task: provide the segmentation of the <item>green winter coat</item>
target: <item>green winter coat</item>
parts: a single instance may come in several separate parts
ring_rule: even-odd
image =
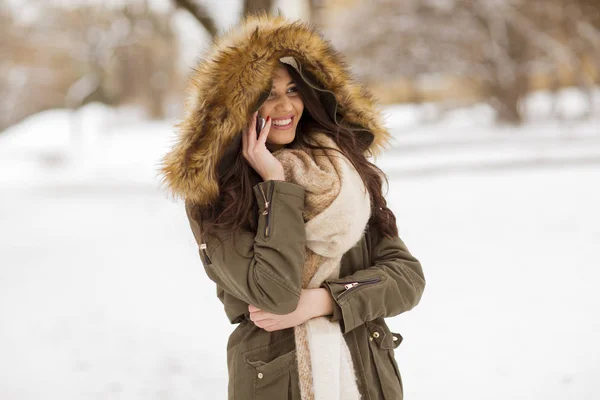
[[[162,161],[161,171],[164,182],[176,197],[184,199],[191,227],[198,243],[201,261],[207,274],[216,284],[218,296],[231,323],[239,324],[229,338],[227,349],[229,379],[228,400],[247,400],[300,399],[293,328],[271,332],[259,328],[249,319],[248,304],[272,313],[285,314],[294,311],[299,301],[306,242],[303,214],[304,204],[304,187],[285,181],[268,181],[259,183],[253,188],[257,205],[258,231],[236,234],[235,249],[232,234],[202,237],[201,222],[192,217],[192,205],[213,205],[219,194],[219,176],[227,170],[241,147],[241,131],[247,127],[249,115],[261,105],[271,89],[273,72],[278,68],[281,57],[293,57],[302,69],[300,76],[316,90],[331,119],[352,127],[366,147],[363,152],[377,155],[391,139],[375,101],[366,88],[356,83],[341,55],[315,31],[301,22],[290,23],[281,17],[258,16],[250,18],[218,39],[195,68],[189,82],[185,118],[178,126],[178,140]],[[384,319],[412,309],[419,301],[426,285],[419,260],[413,257],[399,237],[385,238],[373,227],[366,226],[363,238],[343,256],[339,279],[328,279],[322,286],[331,293],[335,304],[331,320],[339,322],[352,356],[359,389],[364,399],[402,399],[402,383],[393,350],[403,341],[400,333],[391,333]]]
[[[251,304],[270,313],[285,314],[294,311],[298,303],[301,289],[301,273],[304,263],[306,240],[303,216],[304,204],[304,187],[289,182],[269,180],[255,185],[254,190],[259,207],[258,231],[236,234],[235,247],[231,235],[201,237],[200,222],[193,219],[190,204],[186,207],[191,227],[199,247],[200,258],[207,274],[217,285],[217,293],[232,324],[240,323],[229,338],[227,349],[229,380],[228,399],[300,399],[293,328],[270,332],[257,327],[249,318],[248,304]],[[332,321],[339,321],[343,334],[351,353],[360,391],[364,399],[402,399],[402,381],[393,350],[402,342],[402,336],[389,330],[384,318],[395,316],[412,308],[419,302],[425,283],[421,265],[410,253],[399,237],[383,238],[376,229],[367,226],[362,239],[342,257],[340,278],[326,280],[322,286],[329,290],[335,301]]]

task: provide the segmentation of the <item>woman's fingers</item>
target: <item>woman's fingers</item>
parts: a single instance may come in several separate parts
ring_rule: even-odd
[[[266,318],[261,320],[253,321],[256,326],[265,330],[277,328],[280,324],[280,321]]]
[[[249,312],[253,312],[260,311],[262,310],[253,305],[249,304],[248,308]]]
[[[273,319],[266,313],[262,311],[258,311],[260,312],[254,312],[250,314],[250,320],[251,320],[256,323],[259,322]]]
[[[280,326],[279,321],[273,323],[268,325],[266,324],[261,328],[269,332],[275,331],[280,329]]]

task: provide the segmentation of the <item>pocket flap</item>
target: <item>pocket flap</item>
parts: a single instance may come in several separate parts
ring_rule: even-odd
[[[273,378],[289,371],[291,366],[295,366],[296,362],[296,350],[295,346],[294,335],[293,334],[283,338],[280,340],[265,346],[243,352],[243,360],[254,368],[257,374],[261,372],[261,380],[266,381],[271,380],[263,378]]]
[[[248,359],[247,362],[251,365],[255,367],[257,373],[261,373],[261,381],[267,382],[285,373],[288,373],[296,364],[296,351],[295,349],[287,353],[276,358],[269,362],[265,362],[261,360],[254,360]]]
[[[403,339],[403,338],[399,333],[391,332],[392,335],[393,347],[396,348],[399,346]]]

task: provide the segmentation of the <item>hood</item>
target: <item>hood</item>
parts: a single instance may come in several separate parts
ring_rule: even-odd
[[[219,172],[225,169],[241,147],[241,132],[246,127],[250,115],[262,105],[271,89],[273,74],[281,61],[293,66],[307,83],[317,89],[326,108],[335,121],[342,121],[362,135],[368,135],[367,140],[371,144],[364,151],[376,155],[387,145],[390,136],[383,124],[381,114],[377,108],[375,100],[365,87],[355,82],[342,56],[308,24],[298,21],[290,21],[281,16],[269,16],[264,14],[249,17],[242,23],[217,39],[194,69],[189,79],[184,118],[177,126],[178,134],[172,149],[163,157],[160,169],[163,183],[174,196],[199,205],[211,204],[219,195],[218,183]]]

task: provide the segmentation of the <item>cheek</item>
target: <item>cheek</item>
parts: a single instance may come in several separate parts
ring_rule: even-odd
[[[270,115],[272,107],[270,107],[266,104],[264,104],[258,111],[259,115],[264,118],[265,118]]]
[[[303,102],[301,99],[295,99],[293,103],[294,105],[294,107],[299,115],[301,115],[303,111],[304,107]]]

